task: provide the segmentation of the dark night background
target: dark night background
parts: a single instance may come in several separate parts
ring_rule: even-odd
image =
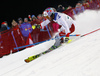
[[[11,26],[11,23],[14,18],[17,22],[17,20],[20,16],[21,17],[23,18],[28,17],[29,13],[31,16],[33,14],[37,16],[37,15],[42,13],[43,12],[45,8],[49,7],[53,7],[57,8],[58,5],[61,4],[65,7],[69,6],[70,4],[73,8],[79,0],[12,0],[14,1],[7,0],[3,0],[1,1],[0,2],[0,11],[1,9],[0,14],[0,25],[1,23],[1,22],[6,21],[7,21],[9,26]]]

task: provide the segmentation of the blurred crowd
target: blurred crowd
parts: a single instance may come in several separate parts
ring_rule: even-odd
[[[9,27],[7,21],[5,21],[1,23],[1,27],[0,32],[7,30],[11,29],[9,28],[19,27],[20,29],[22,23],[23,24],[31,24],[32,25],[36,23],[37,24],[39,24],[43,19],[43,18],[42,14],[39,14],[36,18],[35,15],[32,15],[32,17],[29,16],[29,20],[28,18],[21,19],[23,18],[18,18],[18,21],[12,20],[11,25],[13,26]]]
[[[100,7],[100,0],[82,0],[80,1],[76,4],[76,5],[74,9],[73,8],[72,6],[65,7],[62,5],[58,5],[57,11],[54,7],[54,10],[58,12],[63,12],[67,14],[72,17],[73,17],[74,14],[77,14],[84,11],[86,9],[99,9]],[[42,19],[46,19],[41,15],[43,14],[39,14],[37,17],[34,15],[30,16],[29,14],[28,18],[23,18],[25,19],[19,18],[18,17],[18,21],[12,20],[11,25],[13,26],[9,27],[7,21],[2,22],[1,25],[0,32],[7,30],[9,30],[11,28],[15,27],[19,27],[20,29],[21,24],[23,24],[28,23],[32,25],[35,24],[39,24],[44,20]]]

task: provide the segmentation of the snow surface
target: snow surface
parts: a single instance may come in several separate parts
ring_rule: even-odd
[[[65,44],[57,49],[45,55],[44,55],[37,59],[29,63],[25,63],[24,60],[24,59],[28,57],[46,50],[47,49],[51,46],[52,46],[55,41],[53,40],[49,41],[33,47],[31,48],[29,48],[14,54],[10,54],[9,56],[5,56],[2,58],[0,58],[0,76],[100,76],[100,40],[100,31],[98,31],[96,32],[91,34],[84,37],[82,37],[75,41],[69,44]],[[100,28],[100,11],[86,10],[85,12],[75,16],[76,20],[77,27],[76,25],[76,31],[72,34],[84,34],[92,31],[96,29]]]

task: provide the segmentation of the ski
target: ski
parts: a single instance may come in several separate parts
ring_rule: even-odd
[[[53,45],[52,47],[45,51],[35,55],[31,56],[24,60],[27,64],[28,63],[32,61],[41,56],[50,52],[59,47],[61,46],[59,46],[57,47]]]
[[[62,45],[56,46],[52,45],[54,46],[51,47],[47,50],[38,54],[31,56],[24,60],[27,64],[28,63],[42,56],[43,55],[44,55],[60,47]],[[73,39],[69,40],[68,40],[67,44],[73,41],[71,40]]]

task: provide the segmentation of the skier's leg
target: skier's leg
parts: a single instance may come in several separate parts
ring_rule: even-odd
[[[55,36],[56,40],[55,38],[55,42],[54,46],[58,47],[59,45],[60,47],[61,43],[60,39],[61,39],[59,35],[59,34]]]
[[[61,36],[67,35],[65,33],[65,32],[66,31],[62,31],[58,34]],[[64,43],[64,38],[62,38],[60,39],[61,43]]]
[[[67,42],[69,39],[69,35],[75,31],[75,26],[76,25],[72,24],[70,30],[69,28],[70,31],[71,32],[66,34],[65,42]]]
[[[75,26],[76,25],[72,24],[70,30],[70,34],[74,32],[75,30]]]

